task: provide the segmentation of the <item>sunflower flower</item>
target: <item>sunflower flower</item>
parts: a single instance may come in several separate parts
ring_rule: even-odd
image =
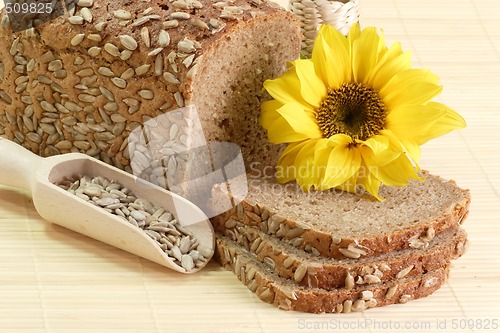
[[[446,105],[430,101],[443,90],[438,84],[439,78],[428,70],[412,68],[410,52],[403,52],[400,42],[386,47],[383,33],[371,26],[362,30],[356,23],[346,37],[329,25],[324,25],[320,27],[310,59],[300,59],[289,63],[289,70],[278,78],[265,81],[264,87],[273,99],[262,104],[261,124],[267,131],[270,142],[277,144],[288,144],[279,159],[276,174],[277,179],[281,184],[294,180],[306,191],[313,189],[322,190],[336,188],[355,193],[360,187],[378,199],[383,200],[378,194],[380,185],[405,186],[412,179],[423,180],[419,175],[420,146],[430,140],[465,126],[465,120]]]

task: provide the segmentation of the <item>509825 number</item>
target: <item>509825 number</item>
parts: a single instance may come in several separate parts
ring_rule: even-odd
[[[52,3],[21,3],[23,4],[16,3],[12,3],[6,2],[5,7],[7,14],[51,14],[53,10]]]
[[[468,329],[475,330],[496,330],[499,328],[498,319],[452,319],[452,329],[455,330],[459,329],[462,330]]]

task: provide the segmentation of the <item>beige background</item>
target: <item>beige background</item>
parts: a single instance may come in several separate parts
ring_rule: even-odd
[[[214,264],[192,276],[177,274],[160,266],[43,221],[35,212],[27,193],[0,186],[0,332],[46,333],[133,332],[313,332],[371,331],[416,332],[430,331],[477,332],[488,323],[492,333],[492,321],[500,321],[500,252],[499,248],[500,178],[499,164],[500,100],[500,21],[498,16],[500,4],[497,0],[362,0],[362,24],[383,27],[389,42],[400,40],[405,49],[414,49],[415,66],[430,68],[441,77],[444,91],[438,100],[451,106],[465,117],[469,127],[423,146],[422,167],[453,180],[472,191],[471,213],[465,225],[471,241],[468,253],[455,263],[448,283],[432,296],[405,304],[370,310],[362,314],[334,315],[314,315],[281,311],[259,301],[233,275]],[[461,325],[471,324],[472,329],[459,329]],[[344,329],[333,329],[340,324]]]

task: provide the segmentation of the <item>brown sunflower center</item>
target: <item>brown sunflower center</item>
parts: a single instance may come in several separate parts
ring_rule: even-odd
[[[384,104],[376,91],[360,83],[344,83],[337,89],[329,89],[327,95],[317,110],[316,118],[319,126],[323,133],[323,137],[328,138],[336,134],[345,134],[350,136],[354,139],[365,140],[372,136],[377,134],[384,128],[386,116],[386,108]]]

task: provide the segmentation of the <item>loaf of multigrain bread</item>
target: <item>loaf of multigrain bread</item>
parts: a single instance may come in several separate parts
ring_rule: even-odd
[[[376,255],[404,249],[424,249],[434,237],[461,223],[468,212],[470,199],[469,192],[460,188],[452,181],[447,181],[437,176],[424,172],[425,182],[411,181],[407,187],[381,187],[380,194],[387,199],[381,202],[368,196],[332,190],[304,192],[294,183],[278,184],[272,179],[267,177],[247,175],[248,193],[244,201],[229,211],[212,218],[212,222],[217,229],[225,228],[234,230],[238,222],[248,225],[296,248],[310,253],[314,255],[340,259],[349,258],[353,259],[370,257]],[[214,187],[212,200],[216,206],[221,189]]]
[[[448,264],[441,268],[411,277],[405,277],[375,284],[357,286],[351,289],[341,288],[329,291],[321,288],[311,288],[299,286],[292,280],[284,279],[275,274],[271,268],[257,259],[250,253],[228,239],[218,238],[216,244],[216,258],[225,268],[233,272],[242,282],[249,289],[263,301],[285,310],[292,310],[317,313],[342,313],[363,311],[370,308],[399,303],[407,303],[408,301],[428,296],[438,289],[446,281],[449,270]]]
[[[319,257],[297,249],[262,232],[248,226],[238,224],[235,229],[225,229],[226,233],[218,233],[216,238],[232,240],[234,244],[254,255],[256,259],[267,265],[278,275],[283,278],[294,280],[298,285],[329,290],[340,288],[352,289],[357,285],[369,285],[401,278],[420,275],[446,266],[453,260],[458,258],[464,253],[467,242],[466,232],[460,227],[455,227],[437,236],[429,242],[429,246],[421,249],[407,249],[366,258],[354,259],[335,259]]]
[[[294,15],[266,0],[249,0],[213,1],[207,0],[141,1],[69,0],[63,15],[45,23],[32,21],[35,27],[14,33],[5,9],[0,10],[0,134],[43,156],[77,151],[85,153],[131,172],[127,137],[131,131],[152,118],[174,109],[189,105],[195,105],[207,141],[229,141],[240,145],[246,163],[258,162],[264,165],[274,165],[280,148],[267,143],[265,132],[258,123],[263,81],[276,77],[284,71],[286,62],[298,58],[300,50],[300,27]],[[177,152],[186,149],[186,135],[173,129],[166,144]],[[138,160],[146,170],[150,161],[139,156]]]

